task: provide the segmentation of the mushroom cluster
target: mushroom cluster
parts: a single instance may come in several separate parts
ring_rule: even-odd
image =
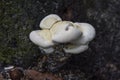
[[[82,23],[76,22],[74,23],[70,21],[62,21],[62,20],[58,15],[54,14],[51,14],[42,19],[42,22],[41,20],[39,27],[40,25],[41,30],[36,30],[31,32],[29,36],[31,41],[35,44],[39,46],[39,48],[46,52],[47,53],[53,53],[55,49],[54,50],[54,46],[61,45],[61,44],[65,44],[63,49],[65,53],[77,54],[82,52],[88,49],[88,45],[91,40],[95,37],[95,30],[92,25],[91,25],[87,23]]]

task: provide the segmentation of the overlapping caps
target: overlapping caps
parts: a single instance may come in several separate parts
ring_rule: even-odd
[[[82,52],[88,49],[88,45],[91,40],[95,37],[95,30],[93,26],[87,23],[83,23],[67,21],[62,21],[62,20],[58,15],[54,14],[51,14],[49,15],[42,19],[42,20],[39,25],[42,30],[36,30],[31,32],[29,36],[31,41],[35,44],[37,45],[47,53],[51,53],[55,51],[54,46],[60,45],[61,43],[65,44],[63,49],[66,53],[77,54]]]

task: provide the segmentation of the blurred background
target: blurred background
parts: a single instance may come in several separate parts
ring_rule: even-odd
[[[92,24],[96,30],[96,36],[94,40],[90,43],[89,48],[88,50],[82,53],[77,55],[73,55],[71,59],[67,64],[64,69],[74,69],[72,70],[78,69],[84,73],[85,80],[120,80],[120,0],[0,0],[0,67],[2,67],[10,65],[15,65],[20,66],[26,68],[30,66],[32,62],[34,62],[36,57],[40,56],[41,51],[39,50],[37,46],[32,43],[29,39],[29,34],[31,31],[40,29],[39,26],[40,21],[46,16],[50,14],[58,14],[64,20],[69,20],[75,22],[86,22]]]

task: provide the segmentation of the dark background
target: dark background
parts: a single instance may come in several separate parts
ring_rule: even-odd
[[[74,69],[72,70],[78,69],[82,71],[85,75],[86,80],[120,80],[120,0],[0,0],[0,65],[1,67],[15,63],[20,66],[25,67],[29,66],[32,61],[33,61],[35,56],[39,55],[41,53],[37,46],[32,43],[29,39],[29,33],[34,30],[40,29],[39,24],[40,20],[46,16],[50,14],[58,14],[64,20],[70,20],[74,22],[86,22],[92,24],[96,30],[96,36],[94,40],[90,43],[89,48],[88,50],[78,55],[73,55],[71,60],[66,66],[67,69]]]

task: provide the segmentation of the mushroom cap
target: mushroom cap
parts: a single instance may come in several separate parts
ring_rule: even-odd
[[[49,54],[54,52],[54,48],[52,47],[46,48],[38,47],[46,53]]]
[[[74,24],[82,33],[81,38],[80,38],[77,40],[72,43],[81,44],[85,44],[94,39],[95,35],[95,30],[93,26],[87,23],[74,23]]]
[[[54,44],[51,40],[51,34],[49,30],[35,30],[37,31],[32,31],[29,36],[31,41],[35,44],[41,47],[45,47],[43,48],[49,47],[54,45]]]
[[[39,26],[40,26],[40,28],[45,29],[49,29],[53,26],[52,25],[59,21],[63,21],[62,20],[58,15],[54,14],[51,14],[42,19]]]
[[[79,53],[83,52],[88,49],[88,45],[76,45],[72,44],[74,45],[69,45],[68,48],[64,48],[64,51],[67,53],[75,54],[79,54]]]
[[[54,42],[61,43],[65,43],[70,42],[77,39],[81,36],[81,31],[75,27],[74,26],[72,22],[68,21],[60,21],[62,22],[58,22],[55,24],[53,26],[50,30],[50,31],[52,34],[52,39]]]
[[[92,25],[91,25],[87,23],[74,23],[74,26],[78,28],[77,29],[81,31],[82,33],[82,35],[76,40],[72,41],[70,45],[67,45],[68,48],[64,48],[64,50],[66,53],[77,54],[83,52],[88,49],[88,45],[89,41],[91,41],[95,36],[95,30]]]

